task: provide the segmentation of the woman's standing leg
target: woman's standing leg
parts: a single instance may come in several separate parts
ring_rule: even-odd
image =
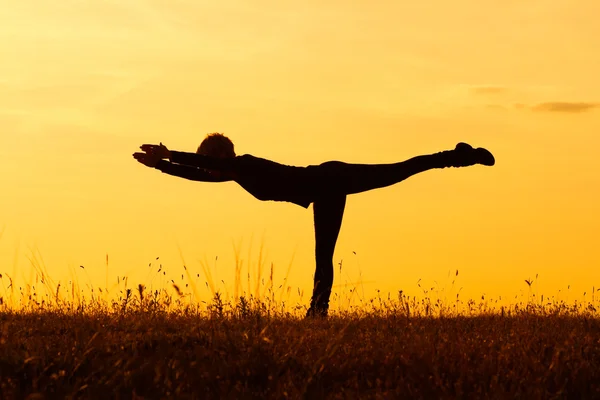
[[[346,195],[333,195],[316,200],[313,204],[315,233],[315,249],[316,269],[314,279],[314,287],[310,307],[306,316],[326,316],[328,312],[330,298],[333,281],[333,257],[336,243],[341,226],[345,207],[346,199]]]

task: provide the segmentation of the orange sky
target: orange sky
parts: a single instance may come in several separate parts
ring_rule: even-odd
[[[68,279],[73,268],[81,281],[102,287],[106,277],[105,255],[109,253],[109,280],[119,274],[150,285],[148,263],[158,256],[173,278],[183,273],[180,249],[192,272],[203,274],[198,260],[219,258],[212,274],[231,288],[234,273],[232,241],[241,245],[241,258],[256,265],[261,240],[265,251],[265,265],[275,264],[275,285],[280,284],[290,261],[294,259],[288,283],[310,292],[313,270],[312,212],[291,204],[258,201],[235,184],[195,183],[167,176],[139,165],[130,157],[140,144],[162,142],[174,149],[194,151],[207,132],[222,131],[234,140],[238,154],[248,153],[292,165],[307,165],[329,160],[369,163],[390,162],[451,148],[460,140],[489,148],[496,156],[497,166],[431,171],[392,187],[349,197],[334,262],[344,261],[341,276],[336,266],[335,285],[362,280],[366,297],[376,290],[418,292],[417,282],[449,289],[448,271],[460,270],[457,284],[466,296],[491,295],[509,297],[527,289],[524,280],[539,274],[538,290],[551,296],[571,285],[572,297],[599,285],[600,161],[598,157],[600,118],[600,30],[598,1],[540,0],[525,1],[433,0],[422,4],[391,1],[359,4],[347,2],[188,1],[71,1],[23,0],[3,5],[0,15],[0,186],[0,272],[31,280],[31,251],[39,253],[54,279]]]

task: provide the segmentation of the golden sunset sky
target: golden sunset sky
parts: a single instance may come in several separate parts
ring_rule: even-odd
[[[240,250],[240,258],[256,267],[260,245],[264,244],[264,271],[274,264],[276,286],[280,285],[293,258],[288,284],[305,291],[304,304],[312,287],[314,245],[312,211],[289,203],[259,202],[233,182],[217,184],[185,181],[144,167],[130,156],[141,144],[162,142],[172,149],[193,152],[208,132],[223,132],[234,141],[238,155],[247,153],[291,165],[317,164],[329,160],[363,163],[386,163],[452,148],[461,140],[493,151],[497,165],[430,171],[391,187],[349,197],[336,252],[335,292],[353,289],[345,284],[361,281],[359,296],[371,297],[376,291],[419,293],[418,285],[450,289],[453,271],[460,270],[455,289],[466,297],[487,296],[513,297],[527,290],[524,280],[540,275],[535,288],[546,295],[577,296],[600,285],[600,25],[598,0],[456,0],[351,2],[332,1],[60,0],[0,0],[0,273],[28,282],[35,278],[32,263],[43,263],[54,280],[69,281],[75,273],[81,284],[104,287],[107,273],[104,257],[109,254],[108,280],[128,275],[131,283],[160,284],[148,263],[162,263],[171,278],[181,281],[183,259],[202,285],[205,280],[199,260],[207,260],[218,287],[231,289],[234,279],[234,243]]]

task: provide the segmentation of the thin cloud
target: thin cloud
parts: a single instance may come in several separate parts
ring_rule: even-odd
[[[506,107],[502,105],[498,104],[487,104],[485,107],[490,110],[502,110],[502,111],[506,110]]]
[[[584,102],[547,102],[543,103],[540,103],[530,108],[534,111],[545,112],[574,113],[580,113],[590,111],[596,108],[600,107],[600,104],[596,103]]]
[[[475,87],[471,87],[471,92],[474,94],[480,95],[501,94],[506,92],[507,88],[499,86],[479,86]]]

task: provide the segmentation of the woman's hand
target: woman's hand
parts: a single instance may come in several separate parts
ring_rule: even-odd
[[[140,146],[140,149],[146,153],[150,155],[156,156],[160,159],[170,159],[171,157],[171,153],[168,148],[161,143],[159,145],[147,144]]]
[[[156,167],[156,166],[161,159],[159,156],[153,153],[143,153],[137,152],[133,154],[133,156],[136,160],[144,165],[145,165],[152,168]]]

